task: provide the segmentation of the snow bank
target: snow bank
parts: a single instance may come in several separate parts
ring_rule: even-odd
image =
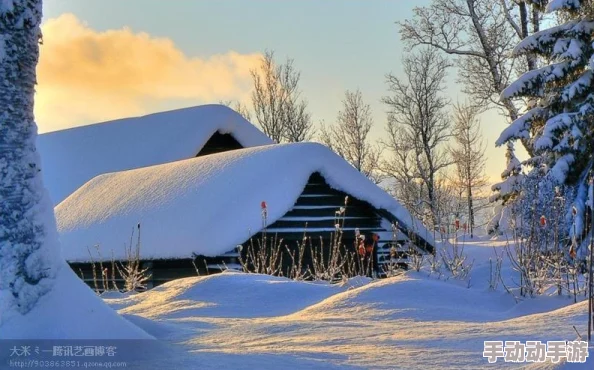
[[[42,159],[44,182],[50,193],[51,198],[56,205],[86,182],[100,174],[137,168],[180,160],[194,157],[215,132],[231,134],[242,146],[247,147],[270,144],[272,141],[235,111],[223,105],[206,105],[152,114],[140,117],[122,119],[43,134],[38,137],[37,147]]]
[[[451,321],[469,323],[476,323],[508,320],[527,315],[537,314],[562,308],[569,303],[567,297],[542,297],[517,303],[513,297],[502,289],[495,291],[488,290],[488,258],[494,254],[491,248],[479,248],[478,250],[468,251],[471,259],[476,258],[472,275],[471,288],[464,282],[454,280],[444,281],[429,277],[427,273],[409,272],[400,276],[376,281],[354,289],[338,293],[333,296],[294,314],[294,318],[306,319],[314,317],[332,319],[336,319],[350,313],[365,311],[370,309],[382,311],[385,319],[394,320],[400,319],[426,321]],[[513,287],[507,277],[511,276],[511,268],[505,266],[503,270],[508,284]]]
[[[0,339],[155,339],[120,316],[89,289],[72,271],[69,266],[64,263],[58,273],[54,288],[40,299],[37,305],[26,315],[15,315],[4,318],[0,330]]]
[[[141,315],[146,318],[157,319],[170,319],[194,317],[245,318],[267,317],[288,315],[321,301],[337,293],[348,290],[350,286],[360,286],[365,284],[346,285],[330,285],[329,283],[299,282],[284,278],[265,275],[227,272],[220,274],[180,279],[172,281],[143,293],[118,299],[107,299],[108,304],[118,308],[120,313],[126,315]]]
[[[186,367],[210,366],[213,359],[220,368],[252,368],[271,369],[280,367],[325,369],[338,367],[418,369],[471,369],[488,368],[487,360],[482,356],[484,340],[541,340],[576,340],[575,326],[581,333],[585,333],[587,310],[586,302],[571,304],[567,297],[546,297],[528,298],[518,304],[502,288],[494,292],[487,289],[488,259],[493,253],[493,247],[501,249],[505,242],[481,240],[467,246],[470,257],[476,260],[471,288],[454,280],[444,281],[419,273],[410,272],[398,277],[376,281],[353,281],[353,287],[292,281],[282,278],[254,274],[228,273],[173,281],[150,291],[120,299],[105,300],[136,324],[163,340],[182,344],[186,354],[175,359],[185,362]],[[500,359],[492,368],[517,368],[518,364],[506,363]],[[547,363],[538,368],[565,368],[563,364]],[[591,368],[591,359],[582,368]],[[503,271],[511,279],[510,271]]]
[[[268,223],[273,223],[290,210],[304,189],[311,174],[319,172],[333,188],[343,191],[380,209],[384,209],[399,219],[399,223],[415,231],[430,244],[434,244],[431,234],[396,200],[323,145],[312,143],[271,145],[232,151],[155,166],[98,176],[84,185],[55,208],[64,258],[68,261],[89,261],[87,248],[99,244],[104,258],[110,258],[112,249],[116,259],[124,259],[126,244],[134,227],[140,222],[142,231],[142,259],[190,258],[193,253],[212,257],[228,252],[260,230],[262,226],[260,203],[266,200],[268,207]]]

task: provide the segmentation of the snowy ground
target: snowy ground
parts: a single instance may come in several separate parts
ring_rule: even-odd
[[[470,289],[465,282],[439,280],[424,273],[410,272],[402,276],[373,282],[361,278],[342,285],[334,285],[300,282],[260,275],[234,273],[183,279],[169,283],[144,293],[128,296],[114,294],[104,297],[105,301],[146,332],[168,344],[172,353],[157,367],[214,369],[225,368],[242,369],[255,368],[266,369],[289,368],[295,369],[378,368],[414,369],[418,368],[467,369],[528,366],[501,362],[490,366],[482,355],[484,340],[576,340],[573,324],[584,336],[586,332],[587,307],[585,302],[574,304],[566,297],[540,297],[516,303],[513,297],[501,290],[494,292],[488,289],[489,257],[493,256],[493,247],[501,249],[505,242],[485,241],[467,243],[467,251],[475,260]],[[592,358],[585,364],[535,364],[527,368],[592,368]],[[508,267],[504,266],[504,274],[511,274]]]

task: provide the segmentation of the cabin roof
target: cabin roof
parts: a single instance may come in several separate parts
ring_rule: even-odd
[[[88,247],[99,244],[104,258],[111,258],[112,249],[116,259],[124,258],[124,245],[129,243],[132,230],[140,222],[142,231],[142,259],[190,258],[193,254],[213,256],[225,253],[247,240],[262,229],[261,202],[267,202],[268,224],[272,224],[292,209],[312,174],[320,173],[329,185],[392,215],[430,244],[434,245],[431,235],[397,200],[373,183],[325,146],[314,143],[299,143],[262,146],[225,152],[159,165],[97,176],[85,184],[55,208],[64,258],[71,262],[89,261]]]
[[[205,105],[152,114],[140,117],[128,118],[78,127],[39,135],[37,147],[41,155],[44,183],[54,204],[58,204],[86,182],[101,174],[166,163],[195,157],[214,134],[230,134],[243,148],[274,143],[268,137],[232,109],[222,105]]]

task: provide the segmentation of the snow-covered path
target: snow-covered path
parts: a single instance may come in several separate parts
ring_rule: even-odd
[[[475,262],[472,287],[468,288],[466,283],[439,280],[424,273],[409,273],[398,277],[372,282],[363,279],[355,280],[341,286],[300,282],[262,275],[231,273],[178,280],[141,294],[120,298],[111,298],[106,301],[133,322],[159,339],[181,344],[179,364],[199,363],[201,368],[343,368],[414,369],[419,368],[468,369],[528,366],[499,362],[490,366],[482,355],[484,340],[576,340],[574,326],[585,335],[587,315],[586,302],[571,304],[567,297],[540,297],[516,303],[510,295],[502,291],[489,291],[486,275],[489,252],[480,243],[467,247]],[[529,368],[560,368],[552,364],[534,364]],[[578,368],[573,364],[567,364],[568,368]]]

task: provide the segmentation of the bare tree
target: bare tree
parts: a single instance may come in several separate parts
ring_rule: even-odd
[[[377,171],[381,151],[378,145],[372,145],[369,141],[369,133],[373,125],[373,120],[370,106],[363,101],[362,93],[358,90],[353,92],[346,90],[345,97],[342,102],[343,106],[342,110],[338,114],[336,124],[328,128],[321,126],[321,141],[354,166],[359,171],[376,183],[379,182],[379,175]]]
[[[301,93],[298,87],[300,79],[300,73],[294,68],[292,59],[287,59],[285,63],[278,65],[274,62],[274,51],[266,51],[259,69],[252,70],[251,72],[254,83],[254,90],[252,94],[252,102],[254,115],[264,133],[277,142],[292,142],[305,141],[311,138],[313,134],[313,126],[310,115],[307,111],[307,102],[301,98]]]
[[[464,226],[459,222],[464,212],[464,198],[463,190],[452,181],[451,168],[443,171],[437,179],[435,187],[436,209],[437,218],[440,223],[440,232],[445,234],[446,238],[449,232],[457,232]]]
[[[313,124],[311,120],[311,116],[307,110],[307,104],[305,100],[300,100],[293,98],[286,100],[282,116],[285,128],[284,140],[288,142],[298,142],[309,141],[314,135],[313,129]]]
[[[479,190],[487,184],[487,180],[485,174],[485,147],[480,130],[480,122],[478,118],[479,110],[471,105],[466,105],[456,104],[454,107],[454,120],[453,137],[456,144],[451,150],[451,155],[456,167],[456,177],[455,182],[458,187],[464,191],[466,199],[469,232],[471,237],[473,237],[475,224],[475,198]]]
[[[434,49],[429,48],[417,51],[404,57],[403,66],[405,77],[401,78],[388,74],[387,79],[391,96],[386,96],[381,100],[389,107],[388,121],[386,129],[389,137],[387,144],[391,152],[397,159],[392,165],[404,165],[409,166],[410,176],[420,181],[425,192],[425,201],[431,213],[433,225],[437,224],[436,214],[437,207],[435,190],[438,173],[451,164],[447,149],[443,148],[450,136],[450,124],[445,109],[449,103],[448,99],[443,96],[444,86],[447,70],[450,66],[449,62]],[[398,152],[404,149],[409,150],[406,155]]]
[[[518,41],[539,30],[542,17],[538,3],[543,1],[507,0],[433,0],[429,6],[415,8],[413,18],[399,24],[402,39],[411,46],[426,45],[455,57],[458,68],[459,81],[464,85],[464,92],[471,97],[473,104],[485,108],[489,105],[498,107],[513,122],[518,116],[518,107],[509,99],[500,100],[501,92],[517,74],[536,68],[536,61],[533,56],[528,56],[524,59],[513,57],[511,52]]]
[[[493,106],[506,116],[508,122],[516,121],[520,116],[518,105],[510,99],[499,99],[502,93],[509,83],[525,72],[538,69],[538,61],[533,53],[522,56],[513,55],[512,51],[519,41],[540,30],[547,0],[433,0],[429,6],[415,8],[413,18],[399,24],[401,37],[411,47],[422,45],[431,47],[454,57],[458,67],[458,77],[473,104],[484,109]],[[508,142],[506,154],[508,166],[502,175],[504,181],[494,186],[492,200],[502,199],[511,200],[516,198],[521,177],[513,176],[508,179],[512,167],[520,167],[515,165],[514,147]],[[535,154],[529,138],[523,137],[519,139],[531,158]],[[492,220],[501,219],[505,208],[500,207],[498,214]],[[504,186],[513,183],[517,185],[511,186]]]
[[[423,206],[419,204],[419,200],[422,199],[422,186],[417,176],[416,165],[416,158],[414,148],[414,141],[412,136],[410,130],[402,130],[399,125],[393,124],[389,124],[385,127],[388,135],[383,145],[389,149],[390,157],[382,160],[380,164],[381,172],[392,181],[388,189],[409,211],[414,216],[418,219],[423,219]]]
[[[221,100],[218,104],[224,105],[234,110],[247,120],[251,122],[252,116],[250,111],[248,107],[239,101],[225,100]]]

